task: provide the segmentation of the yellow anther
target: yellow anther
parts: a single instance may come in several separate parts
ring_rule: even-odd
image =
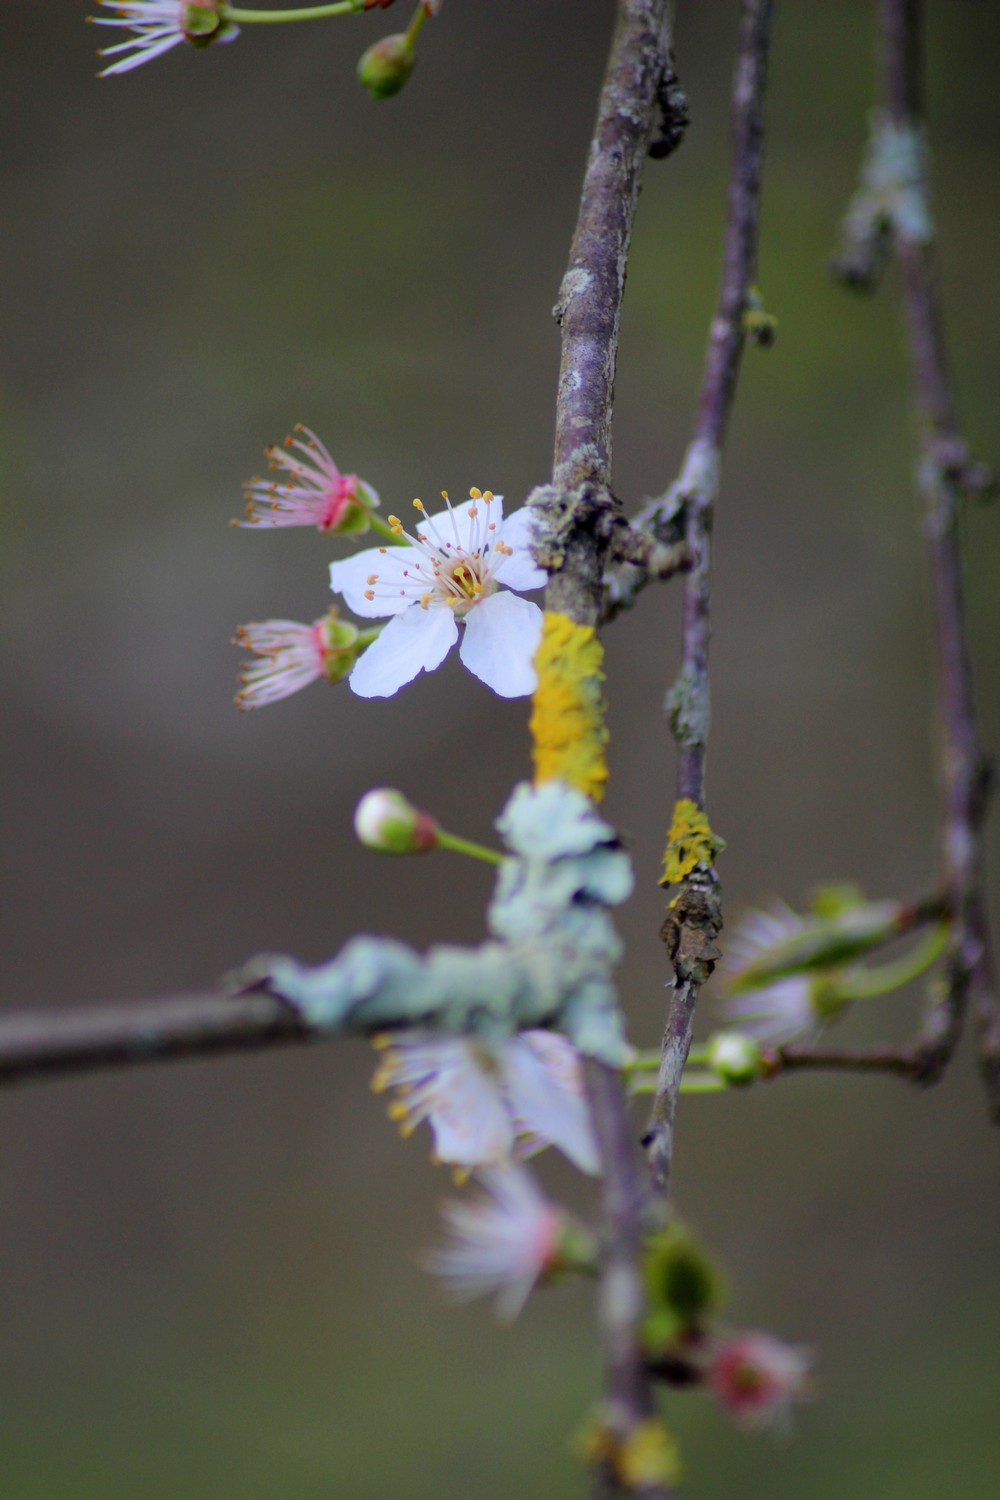
[[[402,524],[400,520],[397,516],[390,514],[388,517],[388,524],[393,528],[400,527]]]
[[[433,598],[433,593],[427,593],[422,596],[419,602],[421,608],[427,610]]]
[[[371,585],[375,584],[378,580],[378,574],[370,574],[366,580],[367,584]]]
[[[447,491],[441,490],[441,498],[447,502],[449,500],[449,496]]]
[[[482,491],[474,486],[469,489],[469,498],[477,500],[482,498]]]
[[[414,499],[412,503],[414,509],[421,513],[425,513],[425,507],[423,503],[420,499]]]
[[[489,490],[484,492],[482,497],[487,504],[493,501],[494,497],[493,492]]]

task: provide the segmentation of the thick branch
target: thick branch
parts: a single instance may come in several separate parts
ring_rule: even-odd
[[[717,491],[720,460],[746,338],[745,315],[756,276],[764,128],[764,102],[773,0],[743,0],[732,109],[732,157],[722,279],[710,337],[694,433],[679,480],[662,502],[652,504],[640,519],[653,533],[676,522],[679,502],[683,507],[683,540],[697,561],[685,580],[682,621],[682,660],[679,676],[668,701],[678,752],[677,797],[705,806],[705,766],[709,717],[709,671],[712,513]],[[711,973],[717,954],[715,944],[722,922],[716,877],[711,869],[687,884],[663,928],[675,973],[675,989],[663,1041],[661,1069],[646,1142],[654,1177],[663,1194],[668,1193],[678,1086],[691,1041],[694,1012],[701,986]]]
[[[911,350],[920,433],[919,489],[925,505],[925,526],[931,571],[940,737],[943,883],[953,915],[946,967],[947,981],[931,1008],[920,1048],[928,1069],[940,1074],[954,1050],[970,998],[978,1024],[982,1066],[993,1112],[1000,1120],[1000,1015],[984,893],[982,833],[991,769],[979,741],[970,663],[966,639],[958,526],[960,503],[965,492],[983,489],[988,476],[971,461],[958,427],[944,338],[937,285],[923,143],[922,0],[882,0],[884,98],[890,125],[917,142],[925,232],[913,233],[907,216],[895,215],[892,226],[894,246],[902,274],[904,316]]]
[[[267,1047],[278,1044],[316,1040],[322,1033],[310,1028],[294,1010],[273,996],[261,992],[239,995],[211,992],[61,1011],[39,1011],[0,1015],[0,1084],[54,1077],[71,1073]]]
[[[630,239],[642,167],[652,140],[661,86],[668,70],[672,7],[666,0],[620,0],[617,25],[602,89],[569,262],[555,311],[562,337],[552,486],[533,497],[542,539],[541,552],[550,571],[546,608],[568,615],[578,625],[599,622],[605,561],[619,517],[611,492],[611,426],[620,316]],[[643,1299],[638,1263],[646,1189],[632,1142],[621,1078],[604,1064],[588,1064],[588,1091],[602,1158],[606,1256],[601,1285],[600,1320],[606,1367],[607,1395],[615,1427],[623,1440],[654,1412],[654,1397],[639,1338]],[[642,1488],[649,1496],[666,1494],[660,1485]]]

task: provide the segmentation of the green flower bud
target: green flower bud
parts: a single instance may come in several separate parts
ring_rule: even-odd
[[[415,66],[416,56],[412,40],[404,33],[390,35],[373,44],[360,58],[357,68],[357,75],[360,82],[376,100],[392,97],[403,88]]]
[[[760,1046],[753,1038],[737,1031],[721,1031],[712,1035],[708,1042],[707,1057],[709,1066],[722,1081],[731,1086],[743,1086],[751,1084],[762,1076],[763,1066]]]
[[[360,841],[368,847],[380,852],[399,854],[427,852],[437,846],[437,824],[431,816],[410,804],[403,794],[396,789],[380,788],[366,793],[357,806],[354,817],[354,827]]]

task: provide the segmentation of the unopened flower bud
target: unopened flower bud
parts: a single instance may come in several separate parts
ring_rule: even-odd
[[[398,789],[379,788],[366,793],[357,806],[354,817],[354,827],[360,841],[368,847],[379,852],[402,854],[427,852],[437,846],[437,823],[429,814],[414,807]]]
[[[751,1037],[736,1031],[723,1031],[713,1034],[708,1043],[708,1062],[710,1067],[724,1083],[734,1086],[749,1085],[761,1077],[763,1068],[761,1050],[758,1042]]]
[[[360,59],[357,68],[357,75],[360,82],[376,100],[392,97],[403,88],[415,66],[416,56],[412,41],[406,34],[398,33],[383,38],[367,49]]]

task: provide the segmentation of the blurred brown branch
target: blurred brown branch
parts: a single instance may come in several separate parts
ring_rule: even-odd
[[[320,1039],[291,1007],[268,993],[228,994],[218,991],[55,1011],[38,1010],[0,1014],[0,1085],[114,1067],[129,1066]]]
[[[956,1047],[970,998],[978,1024],[982,1070],[994,1116],[1000,1121],[1000,1013],[984,891],[983,829],[992,777],[991,765],[980,743],[965,625],[959,531],[961,502],[992,488],[992,474],[972,458],[959,430],[938,294],[933,226],[930,210],[925,127],[922,0],[881,0],[883,114],[875,116],[865,180],[845,224],[846,249],[832,267],[849,285],[869,285],[880,260],[873,247],[888,240],[900,267],[904,321],[910,345],[919,428],[917,479],[931,571],[942,789],[941,851],[943,884],[952,915],[945,981],[932,999],[922,1035],[912,1051],[925,1082],[940,1076]],[[867,266],[873,275],[855,274]]]

